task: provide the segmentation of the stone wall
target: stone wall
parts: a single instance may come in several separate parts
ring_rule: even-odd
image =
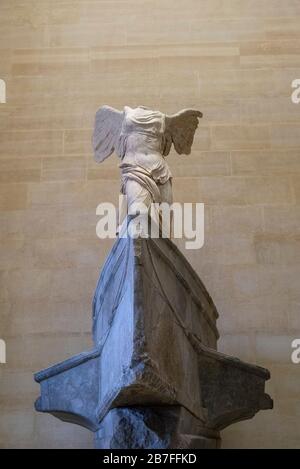
[[[96,207],[102,201],[117,201],[119,184],[117,157],[112,157],[99,167],[93,162],[90,143],[94,113],[104,103],[120,108],[143,104],[170,114],[190,105],[204,112],[191,156],[184,158],[171,153],[168,159],[174,178],[175,199],[184,202],[204,202],[206,209],[206,238],[203,250],[184,252],[207,286],[219,310],[220,350],[269,368],[273,374],[267,390],[275,400],[275,411],[262,412],[252,420],[234,425],[223,433],[223,447],[300,447],[300,366],[291,364],[291,340],[299,336],[300,218],[300,106],[291,103],[291,81],[300,77],[300,2],[292,0],[93,0],[0,0],[0,76],[7,84],[7,104],[0,104],[0,277],[1,319],[0,336],[7,342],[7,365],[0,365],[0,447],[49,448],[92,447],[92,435],[84,429],[63,423],[50,416],[37,414],[32,405],[40,390],[33,381],[32,373],[91,346],[91,301],[99,270],[112,242],[100,241],[95,235]]]

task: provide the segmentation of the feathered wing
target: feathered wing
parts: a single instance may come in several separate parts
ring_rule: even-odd
[[[99,163],[101,162],[111,155],[117,148],[123,120],[124,116],[124,113],[109,106],[104,105],[96,112],[94,130],[92,142],[93,142],[94,156],[95,160]]]
[[[198,126],[198,119],[202,117],[202,112],[192,109],[185,109],[171,116],[165,115],[165,121],[166,125],[165,130],[163,148],[163,155],[168,155],[170,151],[173,142],[175,150],[179,154],[190,154],[195,132]]]

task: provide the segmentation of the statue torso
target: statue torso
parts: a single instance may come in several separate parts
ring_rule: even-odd
[[[171,177],[171,173],[167,164],[161,152],[162,141],[165,129],[165,115],[158,111],[153,111],[142,106],[133,109],[125,105],[124,112],[124,118],[120,138],[124,139],[123,144],[125,149],[125,153],[119,168],[129,165],[142,168],[149,172],[156,182],[163,184]]]

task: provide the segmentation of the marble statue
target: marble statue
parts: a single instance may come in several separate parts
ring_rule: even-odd
[[[95,449],[171,449],[220,448],[220,431],[238,421],[251,418],[259,411],[273,408],[272,399],[265,392],[265,382],[271,377],[268,370],[219,352],[216,347],[219,336],[217,325],[218,311],[202,281],[184,256],[168,237],[118,237],[102,269],[94,295],[92,311],[94,345],[92,349],[78,354],[50,367],[35,373],[35,380],[41,385],[41,394],[34,405],[37,411],[49,413],[64,421],[80,425],[92,431],[95,437]],[[134,109],[125,106],[123,113],[105,105],[97,113],[93,142],[96,160],[101,162],[115,151],[121,159],[122,191],[129,198],[129,205],[139,200],[148,206],[152,202],[172,202],[171,174],[164,157],[169,153],[172,143],[179,154],[190,152],[198,120],[203,115],[197,110],[184,110],[173,116],[168,116],[141,106]]]
[[[127,196],[127,209],[129,213],[132,205],[141,202],[147,207],[152,203],[159,203],[163,202],[172,203],[172,175],[165,158],[169,153],[173,144],[177,154],[190,154],[195,132],[198,126],[198,119],[202,117],[201,111],[191,109],[185,109],[173,115],[166,115],[159,111],[154,111],[144,106],[133,108],[125,106],[123,112],[108,106],[103,106],[96,112],[95,126],[93,138],[93,144],[96,162],[101,163],[114,152],[120,157],[121,161],[119,166],[121,170],[121,193]],[[121,219],[125,217],[121,213]]]

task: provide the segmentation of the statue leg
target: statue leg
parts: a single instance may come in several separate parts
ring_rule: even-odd
[[[170,205],[172,205],[173,201],[172,182],[171,178],[164,184],[159,184],[158,187],[160,191],[161,197],[161,201],[162,203],[166,203]],[[165,222],[162,218],[161,211],[159,214],[159,223],[163,233],[165,233],[166,237],[172,238],[173,234],[173,213],[174,212],[170,211],[170,220]]]
[[[128,180],[126,184],[126,192],[128,208],[128,213],[130,214],[133,209],[135,214],[134,206],[140,204],[144,204],[149,209],[152,201],[152,198],[150,192],[144,187],[136,181],[130,180]]]
[[[161,202],[166,202],[164,203],[172,204],[173,202],[172,182],[172,181],[170,178],[166,183],[158,185],[161,196]]]
[[[153,202],[153,195],[145,186],[134,180],[127,180],[125,190],[126,194],[126,198],[122,204],[120,212],[120,228],[127,215],[135,215],[139,211],[150,214],[154,222],[162,227],[162,220],[160,210],[154,206],[151,210],[151,205]],[[157,188],[159,192],[160,202],[170,204],[173,202],[172,186],[171,179],[163,184],[157,184]],[[167,222],[165,233],[170,233],[166,236],[171,238],[173,220],[170,220],[170,226]],[[119,228],[119,233],[123,229]],[[158,200],[154,201],[158,203]],[[141,211],[139,208],[141,206]]]
[[[119,217],[119,222],[118,233],[122,232],[124,229],[123,223],[127,224],[127,215],[135,215],[137,212],[139,204],[149,210],[150,210],[152,199],[150,192],[144,187],[136,181],[132,180],[127,180],[125,188],[125,196],[121,203]]]

